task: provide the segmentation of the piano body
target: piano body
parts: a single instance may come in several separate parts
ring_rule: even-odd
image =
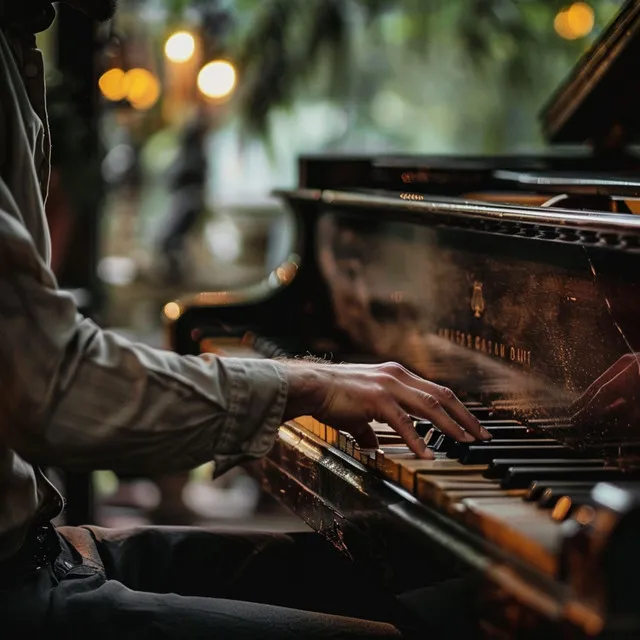
[[[545,109],[543,123],[550,143],[574,144],[573,152],[524,157],[303,157],[298,188],[278,193],[298,218],[298,238],[291,256],[263,282],[244,290],[184,295],[167,327],[171,348],[181,353],[253,354],[259,357],[314,355],[338,361],[370,362],[397,361],[423,376],[450,386],[493,434],[492,442],[458,445],[421,420],[415,424],[436,453],[436,461],[418,461],[385,425],[376,425],[381,448],[374,453],[359,450],[348,435],[307,417],[282,425],[272,452],[252,469],[266,489],[355,559],[362,548],[388,564],[391,584],[402,552],[418,548],[443,577],[478,575],[477,610],[485,637],[640,637],[640,316],[640,161],[631,148],[639,121],[632,87],[640,72],[640,0],[628,3]]]

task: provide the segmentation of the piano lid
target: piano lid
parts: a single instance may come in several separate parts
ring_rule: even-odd
[[[556,92],[541,114],[543,130],[549,143],[589,144],[597,150],[616,149],[640,141],[640,120],[637,116],[636,81],[640,73],[640,0],[628,0],[617,16],[609,25],[594,44],[582,57],[570,76]]]

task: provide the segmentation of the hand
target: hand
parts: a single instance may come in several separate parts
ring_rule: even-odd
[[[303,360],[285,362],[289,380],[289,396],[284,420],[308,414],[336,428],[350,433],[362,448],[378,448],[377,438],[369,423],[375,421],[386,423],[396,431],[415,454],[424,459],[433,458],[433,454],[415,430],[411,416],[428,419],[443,432],[462,442],[490,439],[490,435],[464,406],[451,390],[420,378],[397,363],[374,365],[323,364]]]
[[[636,353],[630,353],[621,357],[589,386],[589,387],[571,407],[572,416],[571,421],[576,426],[591,426],[600,430],[605,429],[609,430],[613,428],[626,429],[637,423],[640,411],[640,355]]]

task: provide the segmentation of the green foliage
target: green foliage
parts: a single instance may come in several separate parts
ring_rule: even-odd
[[[356,84],[360,92],[389,79],[393,82],[398,71],[398,60],[407,60],[402,73],[417,73],[440,56],[456,52],[460,59],[476,76],[490,78],[491,86],[526,102],[526,96],[538,95],[542,83],[550,93],[549,77],[560,67],[568,68],[585,48],[590,39],[567,41],[558,37],[553,28],[554,16],[571,0],[236,0],[230,4],[236,14],[241,33],[236,39],[233,53],[243,80],[238,105],[242,121],[248,130],[263,135],[268,132],[269,115],[275,108],[287,108],[300,96],[329,96],[344,102],[354,98]],[[590,0],[598,19],[592,38],[622,4],[619,0]],[[183,5],[190,0],[165,0],[173,6]]]

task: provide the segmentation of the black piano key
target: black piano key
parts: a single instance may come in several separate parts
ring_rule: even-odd
[[[571,459],[580,457],[580,454],[562,445],[540,446],[535,446],[535,442],[530,445],[520,445],[507,447],[486,445],[470,445],[465,452],[460,455],[459,459],[462,464],[488,464],[493,460],[497,458],[538,459],[549,459],[556,458]]]
[[[437,431],[434,435],[434,440],[433,444],[431,448],[435,451],[444,453],[456,446],[457,442],[451,437],[447,435]]]
[[[496,411],[488,407],[468,407],[469,410],[479,421],[488,420],[496,417]]]
[[[507,449],[511,447],[515,447],[523,444],[522,439],[504,439],[494,438],[489,441],[475,441],[471,443],[464,443],[456,442],[451,438],[451,443],[444,449],[436,449],[440,451],[446,451],[448,458],[461,458],[468,450],[470,446],[479,447],[490,447]],[[559,445],[559,441],[552,439],[536,439],[535,446],[540,447],[555,446]]]
[[[434,429],[432,422],[427,420],[417,420],[414,424],[416,430],[420,436],[424,438],[428,435],[430,431]]]
[[[489,425],[488,421],[481,424],[494,438],[503,439],[545,439],[549,437],[541,432],[532,430],[528,427],[519,424],[509,425]]]
[[[501,479],[505,477],[510,469],[521,467],[602,467],[606,466],[605,461],[600,459],[583,459],[561,458],[546,458],[542,457],[537,459],[519,458],[497,458],[492,460],[489,464],[483,475],[489,479]]]
[[[501,484],[501,489],[526,489],[533,481],[540,480],[591,481],[598,482],[613,481],[636,480],[640,479],[640,469],[627,469],[623,470],[617,467],[606,467],[602,466],[582,467],[576,465],[564,467],[534,466],[528,467],[511,467],[502,479]]]
[[[580,490],[590,490],[595,486],[595,482],[583,481],[568,482],[560,481],[535,481],[530,484],[527,492],[523,499],[524,501],[533,502],[538,500],[547,488],[556,489],[562,489],[568,491],[579,489]]]
[[[576,503],[581,500],[586,500],[590,499],[591,493],[591,489],[573,489],[573,490],[565,488],[547,488],[540,497],[537,502],[537,507],[540,509],[553,509],[562,497],[568,497],[572,502]]]

